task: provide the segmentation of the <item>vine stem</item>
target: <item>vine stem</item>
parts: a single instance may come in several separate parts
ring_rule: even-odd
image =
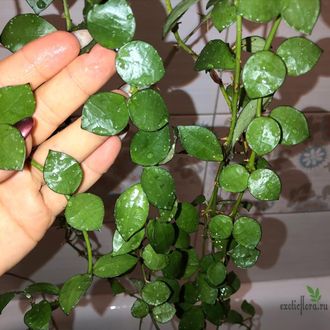
[[[71,31],[72,29],[72,21],[69,9],[68,0],[63,0],[64,16],[66,21],[66,25],[67,31]]]
[[[87,253],[88,259],[88,268],[87,272],[90,274],[92,274],[93,264],[93,260],[92,253],[91,244],[87,231],[82,231],[82,232],[86,246]]]
[[[196,32],[197,31],[198,31],[203,24],[204,24],[210,19],[212,11],[211,11],[203,17],[198,25],[183,39],[184,43],[188,42],[188,41]]]
[[[43,166],[36,161],[32,158],[31,158],[30,162],[31,166],[35,167],[37,169],[42,172],[43,172]]]

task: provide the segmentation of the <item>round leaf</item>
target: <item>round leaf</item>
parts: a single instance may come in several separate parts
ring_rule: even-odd
[[[234,239],[240,244],[248,248],[252,249],[256,247],[260,241],[261,237],[261,228],[259,223],[255,220],[251,218],[247,217],[240,217],[234,224],[233,233]]]
[[[207,276],[204,274],[199,274],[197,281],[198,290],[200,295],[199,296],[200,300],[204,303],[213,304],[215,303],[218,295],[218,289],[215,288],[210,286],[207,281]]]
[[[238,13],[248,20],[255,22],[262,23],[269,22],[279,14],[281,9],[281,1],[277,0],[240,0],[238,7]]]
[[[93,273],[97,276],[101,278],[110,278],[119,276],[125,273],[134,267],[138,261],[136,257],[128,254],[124,255],[114,256],[111,254],[106,254],[98,259],[94,265]]]
[[[138,318],[142,318],[146,317],[149,313],[149,306],[143,300],[139,299],[137,299],[134,303],[131,308],[131,313],[133,317]]]
[[[160,270],[164,268],[168,265],[169,261],[168,256],[163,254],[157,254],[154,250],[150,244],[148,244],[144,249],[142,255],[143,261],[144,259],[144,264],[151,270],[155,271]]]
[[[162,270],[163,275],[167,278],[172,279],[179,279],[183,274],[185,263],[184,257],[182,252],[177,250],[173,250],[168,256],[169,260],[169,262],[167,266],[163,269]]]
[[[269,169],[259,169],[253,172],[252,172],[249,179],[248,186],[250,192],[256,199],[263,200],[278,200],[280,195],[281,189],[281,183],[279,178],[276,173]]]
[[[297,37],[288,39],[281,44],[277,50],[277,54],[282,58],[286,65],[287,69],[288,75],[293,76],[297,76],[302,75],[306,73],[311,70],[315,66],[319,59],[322,53],[321,48],[311,41],[307,39],[300,37]]]
[[[168,116],[169,118],[167,107],[163,99],[159,93],[151,89],[147,89],[138,92],[132,95],[128,101],[128,108],[130,117],[135,126],[142,130],[147,131],[155,131],[165,126],[168,122]]]
[[[112,0],[99,5],[95,5],[88,13],[87,18],[87,24],[88,30],[92,36],[98,43],[107,48],[113,48],[111,49],[119,48],[129,41],[131,41],[134,35],[136,25],[134,16],[131,8],[126,0]]]
[[[170,210],[166,209],[159,209],[159,215],[158,220],[162,222],[169,222],[174,218],[176,213],[177,213],[178,208],[178,204],[179,204],[177,200],[175,200],[175,201],[172,208]]]
[[[141,293],[143,300],[149,304],[150,305],[157,306],[162,304],[166,302],[170,296],[171,292],[168,286],[168,285],[161,281],[154,281],[156,282],[147,283],[143,288]]]
[[[121,235],[126,241],[134,234],[141,229],[144,225],[148,216],[149,210],[149,205],[146,194],[144,192],[140,184],[135,184],[129,188],[123,193],[120,196],[116,201],[114,213],[117,229]]]
[[[120,48],[116,58],[116,64],[117,72],[126,83],[139,88],[145,88],[159,81],[163,76],[165,72],[162,60],[156,50],[150,44],[140,41],[132,41]]]
[[[286,73],[286,67],[282,59],[277,55],[269,51],[261,51],[254,54],[249,58],[244,67],[242,75],[243,82],[247,93],[250,98],[258,98],[267,96],[273,94],[283,83],[285,79]]]
[[[175,184],[174,180],[171,175],[168,171],[160,167],[148,167],[143,170],[141,177],[141,181],[142,187],[147,196],[150,203],[158,208],[165,209],[171,209],[176,199],[175,188]]]
[[[206,70],[218,69],[223,70],[235,70],[235,58],[229,47],[226,43],[221,40],[212,40],[208,42],[201,52],[195,64],[195,70],[199,71]]]
[[[247,188],[247,184],[249,176],[249,174],[245,167],[241,165],[237,164],[233,164],[225,167],[222,171],[220,175],[219,182],[220,186],[226,191],[235,193],[242,192]]]
[[[229,216],[223,215],[217,215],[210,220],[209,227],[208,227],[210,234],[213,239],[220,240],[229,238],[232,232],[233,226],[232,220]]]
[[[274,109],[271,113],[271,117],[277,121],[281,125],[282,135],[281,144],[288,145],[295,145],[300,143],[304,141],[309,137],[309,133],[308,124],[306,118],[303,113],[292,107],[286,106],[281,106]]]
[[[70,195],[76,191],[80,185],[83,178],[83,173],[79,163],[72,157],[64,153],[50,150],[46,159],[43,172],[44,179],[46,183],[49,188],[57,193],[61,194]]]
[[[261,156],[271,152],[278,144],[281,138],[281,131],[280,127],[277,122],[273,119],[269,117],[260,117],[253,120],[249,125],[247,129],[246,136],[247,141],[252,150],[254,150],[257,154]]]
[[[26,149],[25,142],[21,134],[18,129],[7,124],[0,124],[0,169],[7,170],[22,170],[24,166],[26,155]]]
[[[155,307],[154,308],[152,311],[153,316],[156,321],[163,324],[164,323],[168,322],[173,318],[176,313],[176,309],[175,308],[172,304],[166,303],[165,303]]]
[[[199,268],[199,261],[197,253],[195,249],[193,248],[183,251],[187,253],[186,260],[187,258],[187,262],[185,270],[183,277],[183,279],[187,279],[191,277]]]
[[[90,132],[100,135],[111,136],[117,134],[127,126],[129,118],[125,97],[117,93],[105,92],[106,93],[101,93],[91,96],[84,105],[82,113],[82,122],[81,127]]]
[[[156,253],[167,253],[171,246],[174,242],[175,238],[175,232],[172,224],[159,222],[158,220],[151,220],[148,224],[146,232],[147,232],[147,237],[151,245]]]
[[[249,36],[251,37],[247,37],[242,40],[242,50],[252,53],[255,53],[264,50],[265,44],[266,43],[265,39],[259,36]]]
[[[128,241],[125,241],[118,231],[116,230],[113,236],[113,240],[112,245],[113,243],[113,249],[112,254],[113,256],[126,254],[131,252],[137,249],[141,244],[144,238],[145,231],[146,230],[142,229],[131,237]]]
[[[194,206],[189,203],[185,202],[184,202],[179,205],[178,215],[176,219],[176,223],[179,228],[184,231],[188,233],[192,233],[196,231],[198,229],[199,219],[199,215],[197,210]]]
[[[24,318],[24,322],[29,328],[30,329],[36,329],[40,330],[49,329],[49,323],[51,320],[51,313],[52,311],[51,306],[49,302],[45,300],[43,300],[40,302],[32,305],[32,308],[25,313]]]
[[[81,193],[74,196],[69,199],[67,206],[65,210],[65,215],[67,223],[72,227],[79,230],[84,231],[90,231],[99,230],[102,226],[103,221],[105,212],[103,202],[101,198],[93,194],[89,193]]]
[[[230,254],[234,263],[237,267],[245,269],[246,268],[252,267],[256,262],[260,254],[259,250],[255,249],[251,249],[243,246],[244,245],[237,245],[231,252]]]
[[[218,30],[220,32],[221,32],[228,27],[234,23],[236,19],[236,7],[232,2],[231,0],[223,0],[225,1],[220,1],[216,3],[211,13],[211,19],[214,25]]]
[[[225,265],[221,262],[214,262],[208,267],[207,272],[207,279],[210,284],[214,286],[219,286],[225,280],[226,276],[226,269]]]
[[[167,155],[169,151],[170,147],[170,133],[168,125],[158,131],[153,132],[139,131],[134,135],[131,141],[130,149],[130,153],[132,161],[137,164],[147,166],[155,165],[161,162]]]
[[[186,232],[180,229],[178,229],[178,231],[177,238],[175,243],[175,247],[179,249],[185,249],[189,248],[190,244],[190,235]]]
[[[223,160],[223,156],[221,146],[219,143],[215,134],[208,129],[203,127],[197,126],[178,126],[179,135],[182,146],[186,150],[188,154],[201,160],[210,161],[219,161]]]
[[[23,15],[18,15],[11,19],[6,25],[2,32],[1,37],[1,42],[3,46],[14,52],[18,51],[21,48],[26,44],[36,39],[52,32],[56,31],[56,28],[44,19],[34,14],[21,14]]]
[[[185,312],[180,320],[179,326],[179,330],[200,330],[204,329],[204,328],[205,323],[204,314],[201,307],[199,306],[193,306],[192,308],[186,311]]]

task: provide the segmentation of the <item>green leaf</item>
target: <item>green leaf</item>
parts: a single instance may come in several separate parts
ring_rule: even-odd
[[[203,127],[197,126],[178,126],[179,135],[181,143],[183,147],[189,155],[197,158],[201,160],[210,161],[223,161],[223,155],[220,143],[219,143],[215,134],[208,129]]]
[[[176,310],[174,306],[172,304],[168,303],[165,303],[155,307],[154,308],[152,311],[153,316],[156,321],[162,324],[169,322],[175,315],[176,314]]]
[[[169,299],[168,300],[169,303],[175,303],[179,302],[180,298],[180,285],[178,281],[174,279],[170,279],[166,278],[158,277],[158,280],[160,280],[166,283],[170,289],[171,290],[171,294]]]
[[[238,6],[238,13],[246,19],[254,22],[261,23],[269,22],[279,14],[281,9],[281,1],[277,0],[240,0]]]
[[[194,206],[189,203],[185,202],[179,204],[179,206],[176,221],[177,226],[182,230],[188,233],[192,233],[196,231],[197,231],[199,223],[199,214],[197,210]]]
[[[4,87],[0,88],[0,124],[9,124],[13,125],[19,121],[25,118],[32,116],[35,110],[35,101],[33,93],[29,84],[24,85],[12,86]]]
[[[143,260],[146,267],[153,271],[157,271],[163,269],[168,265],[169,261],[169,259],[167,255],[163,254],[159,254],[155,252],[155,251],[149,243],[144,249],[142,255]]]
[[[260,254],[259,250],[255,249],[251,249],[239,244],[235,246],[233,250],[228,253],[229,254],[230,254],[234,263],[237,267],[245,269],[246,268],[252,267],[256,262]]]
[[[7,292],[0,295],[0,316],[4,309],[15,296],[15,292]]]
[[[218,215],[216,216],[215,216],[210,220],[208,228],[210,235],[213,239],[220,240],[229,238],[232,232],[233,227],[232,218],[228,216],[224,215]]]
[[[237,242],[245,247],[252,249],[256,247],[260,241],[261,237],[261,228],[259,223],[255,220],[251,218],[247,217],[240,217],[234,224],[233,232],[233,236],[234,238]]]
[[[49,283],[35,283],[30,285],[23,291],[26,293],[32,295],[36,293],[38,294],[42,294],[59,295],[60,290],[56,285]]]
[[[142,318],[146,317],[149,313],[149,307],[147,303],[140,299],[136,299],[131,308],[131,313],[133,317],[138,318]]]
[[[49,323],[51,320],[51,312],[52,312],[50,303],[45,300],[43,300],[40,302],[32,305],[32,308],[25,313],[24,318],[24,323],[30,328],[28,329],[37,330],[48,330],[49,328]]]
[[[266,43],[265,39],[259,36],[251,36],[244,38],[242,41],[242,50],[247,52],[254,53],[264,50],[265,44]]]
[[[67,223],[72,227],[79,230],[84,231],[90,231],[99,230],[102,226],[103,221],[105,213],[104,205],[102,200],[99,196],[89,193],[81,193],[71,197],[68,202],[67,206],[65,210],[65,215]]]
[[[221,262],[215,261],[208,267],[207,272],[207,280],[211,285],[216,287],[223,283],[226,277],[226,273],[227,273],[225,265]]]
[[[136,25],[134,16],[131,8],[126,0],[112,0],[99,5],[95,5],[88,13],[87,18],[87,26],[90,33],[95,40],[104,47],[112,49],[119,48],[133,39],[135,32]]]
[[[175,247],[179,249],[188,249],[190,245],[190,235],[186,232],[185,231],[178,228],[177,234],[177,238],[175,243]]]
[[[207,2],[206,9],[208,9],[213,6],[222,1],[224,0],[210,0]]]
[[[171,292],[167,284],[161,281],[154,281],[156,282],[151,282],[146,284],[143,288],[141,294],[144,301],[150,305],[157,306],[162,304],[166,302],[170,296]]]
[[[282,59],[277,55],[269,51],[261,51],[252,55],[248,60],[245,65],[243,69],[242,77],[245,89],[248,95],[251,99],[263,97],[273,94],[283,83],[285,79],[286,73],[286,67]]]
[[[197,287],[199,291],[199,298],[202,302],[210,304],[214,304],[216,301],[218,294],[218,289],[211,287],[208,283],[207,279],[208,279],[206,275],[202,273],[198,275],[197,282]]]
[[[47,8],[54,0],[26,0],[29,5],[33,10],[36,14],[39,14]]]
[[[202,308],[199,306],[193,306],[193,307],[184,313],[180,321],[179,326],[179,330],[200,330],[204,329],[205,322],[204,318],[204,314]]]
[[[169,117],[167,107],[162,97],[159,93],[154,90],[150,89],[146,89],[138,92],[134,94],[129,98],[128,103],[128,108],[130,117],[135,126],[142,130],[147,131],[155,131],[165,126],[168,122]]]
[[[229,323],[235,324],[239,324],[243,323],[243,319],[242,315],[234,310],[230,310],[228,313],[226,321]]]
[[[147,196],[150,203],[158,208],[165,209],[171,209],[173,206],[176,199],[175,187],[175,183],[173,178],[170,173],[166,170],[160,167],[148,167],[143,170],[141,177],[141,181],[142,187]]]
[[[45,163],[43,173],[44,179],[48,187],[55,192],[60,194],[71,195],[77,190],[81,183],[83,178],[83,173],[80,164],[71,156],[61,152],[49,150]]]
[[[77,305],[81,298],[86,292],[92,283],[92,275],[88,274],[80,274],[72,277],[66,281],[60,290],[59,299],[59,303],[61,308],[65,314],[69,314],[73,308]]]
[[[184,272],[185,266],[185,262],[183,253],[177,250],[174,250],[168,255],[169,261],[167,266],[163,269],[162,270],[163,275],[167,278],[172,279],[180,279]]]
[[[195,64],[195,70],[200,71],[204,70],[208,71],[213,69],[226,70],[235,70],[235,59],[234,55],[231,51],[227,43],[226,43],[221,40],[212,40],[208,42],[201,52]]]
[[[26,148],[24,139],[21,134],[19,130],[7,124],[0,124],[0,151],[1,149],[0,158],[0,169],[7,170],[22,170],[24,166],[26,155]]]
[[[232,164],[223,168],[219,178],[219,183],[222,188],[227,191],[235,193],[242,192],[247,188],[247,184],[249,176],[249,174],[245,167],[241,165],[237,164]]]
[[[112,294],[115,296],[122,293],[125,293],[126,291],[125,287],[117,280],[113,279],[111,280],[109,280],[111,288]]]
[[[97,276],[101,278],[110,278],[119,276],[125,273],[134,267],[138,261],[136,257],[128,254],[124,255],[114,256],[110,253],[102,256],[98,259],[94,265],[93,273]]]
[[[169,126],[167,125],[160,130],[153,132],[148,132],[140,130],[132,137],[130,148],[130,152],[131,158],[133,162],[140,165],[147,166],[155,165],[161,162],[167,155],[169,151],[170,147],[170,135]]]
[[[165,23],[163,27],[163,37],[165,37],[173,28],[184,13],[193,5],[200,0],[182,0],[175,6],[167,18]]]
[[[175,238],[175,231],[172,224],[166,223],[161,222],[157,220],[152,220],[148,223],[146,231],[149,242],[157,254],[158,253],[167,253],[171,246],[174,242]]]
[[[269,169],[259,169],[252,172],[249,179],[248,186],[250,192],[256,199],[263,200],[278,200],[280,196],[281,190],[281,182],[279,178],[275,172]]]
[[[254,119],[248,126],[246,134],[246,138],[247,142],[252,150],[256,152],[256,154],[261,156],[271,152],[279,143],[281,138],[281,130],[279,124],[273,119],[269,117],[260,117]]]
[[[240,281],[238,277],[234,272],[230,272],[227,276],[225,283],[225,284],[220,287],[219,292],[219,298],[223,300],[226,300],[232,296],[230,295],[232,295],[239,290],[240,286]]]
[[[320,0],[282,0],[282,11],[281,13],[283,18],[287,24],[296,30],[303,33],[310,34],[312,31],[318,19],[320,12]]]
[[[242,311],[253,317],[254,316],[256,311],[255,310],[254,306],[246,301],[247,300],[243,300],[242,305],[241,303],[241,307]]]
[[[186,279],[190,278],[198,269],[199,267],[199,261],[197,253],[195,249],[193,248],[190,249],[185,250],[183,251],[187,253],[186,259],[187,261],[186,266],[183,277],[181,278]]]
[[[202,306],[203,310],[207,320],[214,324],[218,326],[221,325],[222,321],[225,317],[225,310],[222,304],[218,303],[212,304],[214,305],[203,303]]]
[[[115,207],[114,213],[117,229],[123,238],[126,242],[130,237],[142,228],[146,222],[148,216],[149,210],[149,205],[147,197],[142,188],[141,184],[135,184],[122,193],[116,202]]]
[[[237,9],[232,0],[224,0],[216,3],[211,13],[211,20],[213,24],[218,30],[220,32],[221,32],[225,29],[233,24],[236,20]]]
[[[16,16],[9,21],[4,28],[1,35],[1,43],[12,52],[16,52],[26,44],[36,39],[52,32],[56,31],[56,28],[44,19],[34,14],[24,14]]]
[[[162,60],[157,51],[149,44],[141,41],[132,41],[121,47],[117,54],[116,61],[116,68],[118,73],[124,81],[132,86],[143,88],[150,86],[160,80],[163,76],[165,72]]]
[[[165,209],[159,209],[159,214],[158,221],[165,222],[170,222],[175,216],[177,212],[179,203],[178,202],[176,199],[173,205],[172,209],[169,210]]]
[[[193,305],[198,301],[199,295],[199,294],[196,283],[195,282],[191,283],[192,282],[186,282],[186,283],[182,285],[180,294],[181,298],[185,303]]]
[[[112,255],[114,256],[126,254],[136,250],[141,244],[144,238],[145,231],[146,230],[142,229],[135,234],[127,241],[125,241],[118,231],[119,230],[116,230],[113,236],[113,242],[112,240],[113,248]]]
[[[277,54],[282,58],[286,65],[288,74],[290,76],[299,76],[304,74],[310,71],[317,63],[322,53],[322,49],[317,45],[311,41],[305,38],[299,37],[294,37],[286,40],[281,44],[277,50]]]
[[[105,92],[103,93],[99,93],[92,96],[88,99],[83,108],[82,115],[82,122],[81,127],[90,132],[100,135],[111,136],[117,134],[127,126],[129,118],[128,110],[125,97],[117,93]]]

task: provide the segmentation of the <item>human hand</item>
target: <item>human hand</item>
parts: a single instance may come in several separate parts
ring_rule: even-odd
[[[30,43],[14,54],[0,62],[0,87],[29,83],[34,91],[36,100],[36,110],[33,116],[33,128],[31,119],[24,123],[22,133],[27,134],[32,129],[26,140],[28,154],[36,146],[33,157],[38,163],[43,164],[47,156],[49,149],[67,153],[80,162],[84,173],[84,178],[78,192],[86,191],[90,187],[109,169],[119,152],[121,145],[119,137],[110,137],[98,136],[81,129],[81,120],[79,119],[55,135],[51,136],[58,126],[85,102],[89,96],[93,94],[115,74],[115,53],[98,45],[94,46],[90,53],[78,56],[80,49],[78,41],[72,34],[65,32],[55,32]],[[65,208],[67,202],[65,197],[50,190],[44,183],[42,173],[29,165],[25,165],[23,171],[17,172],[0,170],[0,250],[2,254],[0,265],[0,275],[12,267],[31,251],[49,228],[58,214]]]

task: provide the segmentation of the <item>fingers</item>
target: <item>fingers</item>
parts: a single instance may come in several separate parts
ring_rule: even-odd
[[[89,54],[85,54],[78,57],[59,73],[36,90],[36,97],[37,105],[34,117],[36,122],[32,134],[34,145],[38,145],[47,139],[61,123],[83,104],[86,100],[106,83],[115,72],[115,52],[96,45]]]
[[[62,31],[57,31],[31,42],[14,54],[0,62],[0,86],[16,85],[30,83],[33,89],[34,89],[56,74],[69,64],[79,54],[80,48],[78,40],[70,33]]]
[[[84,178],[78,192],[83,192],[87,190],[98,181],[101,176],[106,172],[107,172],[115,160],[119,152],[121,147],[121,143],[119,137],[110,137],[102,144],[82,162],[81,166],[84,174]],[[65,197],[56,193],[51,190],[46,186],[43,186],[41,191],[45,204],[48,205],[50,212],[55,216],[64,210],[67,203],[67,201]]]

